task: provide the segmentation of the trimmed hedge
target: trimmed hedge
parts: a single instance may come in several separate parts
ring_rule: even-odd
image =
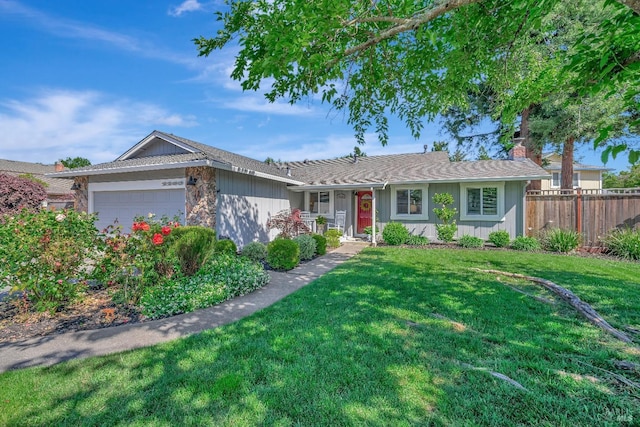
[[[389,222],[384,228],[382,232],[382,237],[386,244],[394,246],[402,245],[408,240],[409,236],[409,232],[407,228],[403,224],[395,222]]]
[[[316,242],[316,253],[319,255],[325,255],[326,253],[327,243],[327,239],[323,236],[319,234],[315,234],[311,236]]]
[[[283,238],[278,238],[267,245],[267,262],[273,269],[286,271],[292,269],[298,265],[300,261],[300,248],[298,244],[292,240]]]

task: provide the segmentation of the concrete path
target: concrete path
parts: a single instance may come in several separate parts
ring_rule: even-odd
[[[250,294],[235,298],[216,306],[194,312],[159,320],[94,330],[71,332],[9,343],[0,343],[0,372],[34,366],[47,366],[73,359],[107,354],[149,346],[221,326],[241,319],[272,304],[299,289],[361,251],[369,243],[347,242],[337,249],[323,256],[308,262],[288,272],[270,272],[271,278],[269,285]]]

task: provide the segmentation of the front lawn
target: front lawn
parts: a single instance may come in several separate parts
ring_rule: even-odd
[[[639,383],[640,374],[616,368],[616,361],[640,362],[640,351],[605,334],[563,303],[546,304],[509,288],[505,283],[545,298],[553,298],[534,285],[476,272],[470,268],[495,269],[545,278],[571,290],[595,308],[613,327],[640,329],[640,264],[566,256],[505,251],[435,250],[371,248],[277,304],[239,322],[184,339],[146,349],[41,368],[0,374],[0,425],[332,425],[546,425],[550,426],[637,425],[640,421],[640,390],[615,378],[615,374]],[[503,374],[526,390],[489,373]]]

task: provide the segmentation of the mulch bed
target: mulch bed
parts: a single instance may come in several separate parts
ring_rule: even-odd
[[[25,310],[20,298],[8,299],[0,302],[0,343],[21,341],[27,339],[62,333],[70,331],[90,330],[116,326],[125,324],[143,322],[145,318],[136,307],[124,307],[115,305],[106,289],[91,289],[82,301],[66,308],[64,311],[51,314],[47,312],[39,313],[32,310]]]

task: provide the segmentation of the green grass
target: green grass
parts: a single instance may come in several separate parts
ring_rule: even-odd
[[[640,363],[639,349],[617,341],[591,325],[564,304],[547,305],[507,288],[492,275],[476,273],[469,268],[491,268],[543,277],[570,289],[595,307],[613,326],[640,326],[640,264],[555,255],[500,251],[381,249],[370,249],[275,305],[237,323],[155,347],[103,357],[75,361],[51,367],[8,372],[0,375],[0,425],[243,425],[375,425],[470,425],[611,426],[640,424],[640,393],[611,379],[600,367],[640,382],[639,375],[617,370],[612,361],[625,360]],[[470,369],[465,364],[501,373],[522,384],[529,391],[522,391],[486,372]],[[531,293],[544,293],[535,286],[521,282],[509,282]]]

